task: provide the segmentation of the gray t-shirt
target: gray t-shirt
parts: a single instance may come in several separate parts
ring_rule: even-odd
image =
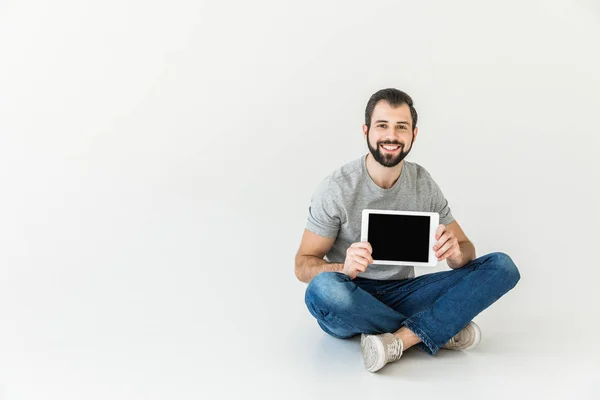
[[[416,163],[405,160],[400,176],[391,188],[384,189],[375,184],[366,170],[366,154],[337,169],[321,181],[311,199],[307,218],[306,229],[321,236],[337,239],[324,259],[330,262],[341,263],[345,261],[347,248],[354,242],[360,242],[361,236],[362,210],[367,208],[406,211],[416,211],[437,212],[440,216],[440,223],[446,225],[454,221],[448,202],[439,187],[425,168]],[[399,266],[372,264],[367,267],[366,271],[358,274],[358,277],[381,280],[390,279],[397,280],[415,277],[414,266]]]

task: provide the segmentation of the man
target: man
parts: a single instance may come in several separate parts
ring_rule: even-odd
[[[481,331],[472,319],[515,286],[520,278],[520,273],[511,258],[504,253],[496,252],[476,258],[475,248],[452,215],[448,203],[439,187],[428,172],[419,164],[405,160],[417,137],[417,114],[410,96],[398,89],[383,89],[372,95],[367,104],[363,129],[369,152],[328,175],[319,185],[311,200],[306,226],[295,260],[295,276],[308,284],[305,297],[306,305],[324,332],[337,338],[347,338],[361,334],[361,350],[367,371],[375,372],[388,363],[399,359],[405,350],[416,345],[433,356],[440,348],[460,350],[472,349],[480,343]],[[361,213],[364,208],[437,212],[441,215],[434,247],[438,261],[446,260],[450,270],[415,277],[413,266],[373,265],[372,248],[368,242],[361,242]]]

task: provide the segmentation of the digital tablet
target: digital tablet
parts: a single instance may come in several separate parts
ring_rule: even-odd
[[[367,209],[362,210],[361,241],[368,241],[371,245],[374,264],[421,266],[436,266],[438,261],[433,248],[436,242],[435,233],[439,225],[439,214],[435,212],[425,212]]]

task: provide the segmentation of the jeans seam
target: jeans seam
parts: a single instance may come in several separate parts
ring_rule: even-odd
[[[319,326],[328,334],[336,338],[341,339],[345,339],[345,337],[338,335],[334,333],[328,328],[326,327],[322,321],[318,320],[317,321]]]
[[[322,309],[314,304],[312,301],[308,300],[311,304],[314,309],[318,311],[323,316],[320,318],[316,318],[319,320],[323,322],[327,322],[326,319],[328,317],[333,320],[340,325],[344,329],[348,329],[346,330],[352,331],[356,330],[356,328],[352,326],[351,326],[340,319],[340,318],[333,314],[329,311],[326,312]],[[331,335],[334,336],[336,335]]]
[[[346,329],[350,331],[356,330],[355,329],[355,328],[349,325],[340,319],[335,315],[330,312],[329,312],[325,315],[324,319],[325,317],[329,317],[332,319],[336,321],[336,323],[340,324],[342,328]]]

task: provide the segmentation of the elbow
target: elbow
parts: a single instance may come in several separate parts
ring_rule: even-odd
[[[304,283],[308,283],[310,282],[306,280],[303,273],[302,274],[301,270],[296,268],[295,271],[295,275],[298,280],[299,281]]]
[[[298,280],[302,281],[301,276],[301,271],[298,257],[295,258],[294,270],[294,274],[295,276]]]
[[[307,283],[304,277],[302,265],[302,258],[301,256],[297,256],[295,260],[294,273],[295,277],[301,282]]]

